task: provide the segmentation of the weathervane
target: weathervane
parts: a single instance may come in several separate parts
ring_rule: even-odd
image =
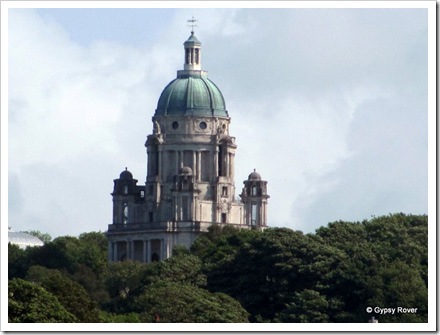
[[[192,18],[192,19],[187,20],[189,28],[190,26],[191,28],[191,32],[193,35],[194,31],[194,27],[198,27],[197,26],[195,23],[199,20],[194,19],[193,15]]]

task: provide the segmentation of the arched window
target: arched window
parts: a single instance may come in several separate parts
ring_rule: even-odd
[[[187,48],[185,50],[185,62],[186,64],[190,64],[190,50],[191,49]]]
[[[199,64],[199,49],[195,49],[195,64]]]
[[[223,186],[222,189],[222,197],[227,197],[228,195],[228,188],[225,186]]]
[[[257,189],[256,185],[253,185],[251,188],[251,196],[257,196]]]
[[[128,203],[124,202],[126,203],[123,203],[123,224],[127,224],[128,222]]]
[[[223,143],[224,144],[220,144],[218,148],[218,176],[222,176],[226,177],[227,175],[227,145]]]
[[[186,221],[190,220],[190,215],[191,211],[190,206],[189,197],[185,196],[183,197],[182,198],[182,221]]]
[[[256,203],[252,203],[251,212],[251,225],[257,225],[258,219],[258,210],[257,212],[258,207]]]
[[[153,176],[157,176],[159,172],[158,170],[159,164],[159,158],[158,147],[159,146],[155,145],[151,147],[151,152],[149,153],[150,169],[150,175]]]

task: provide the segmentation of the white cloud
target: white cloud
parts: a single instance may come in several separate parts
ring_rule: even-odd
[[[11,186],[9,194],[20,194],[23,211],[14,211],[14,205],[10,206],[10,224],[16,229],[35,229],[34,225],[43,225],[52,234],[77,233],[87,230],[105,230],[111,218],[111,199],[112,181],[132,157],[127,157],[133,149],[124,147],[124,134],[132,134],[133,128],[126,127],[136,122],[136,115],[143,113],[145,107],[131,101],[142,91],[142,103],[149,96],[146,81],[147,73],[156,67],[144,51],[104,41],[98,41],[87,48],[77,45],[69,39],[60,27],[42,20],[31,11],[11,11],[9,32],[10,36],[10,73],[9,90],[10,94],[9,157],[10,174],[18,177]],[[138,154],[143,154],[142,141],[148,128],[144,126]],[[142,121],[147,125],[149,117],[144,117]]]

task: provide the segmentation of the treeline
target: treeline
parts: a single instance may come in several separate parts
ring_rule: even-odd
[[[285,228],[270,228],[264,231],[240,230],[230,227],[212,226],[208,232],[197,239],[190,250],[175,248],[171,259],[150,264],[129,261],[107,264],[107,239],[101,232],[84,233],[78,237],[59,237],[39,248],[20,249],[9,244],[9,322],[261,322],[366,322],[373,316],[381,322],[427,322],[428,304],[427,250],[428,216],[394,214],[360,222],[335,222],[320,228],[312,235]],[[413,308],[412,312],[380,315],[375,308]]]

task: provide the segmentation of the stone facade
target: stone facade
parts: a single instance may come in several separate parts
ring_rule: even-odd
[[[230,135],[229,130],[230,120],[222,94],[216,85],[208,79],[207,72],[201,70],[201,44],[192,32],[190,38],[184,43],[185,57],[184,70],[177,71],[177,78],[167,85],[160,96],[157,108],[152,119],[153,125],[152,134],[148,135],[145,144],[147,152],[147,176],[145,185],[137,185],[137,181],[127,169],[121,173],[119,178],[114,180],[113,201],[113,222],[109,227],[107,233],[109,244],[109,261],[118,261],[128,259],[150,262],[170,257],[174,246],[181,245],[189,248],[200,233],[205,232],[211,224],[230,225],[246,229],[264,229],[267,224],[267,184],[255,170],[249,176],[240,195],[241,200],[235,199],[235,159],[236,149],[235,138]]]

